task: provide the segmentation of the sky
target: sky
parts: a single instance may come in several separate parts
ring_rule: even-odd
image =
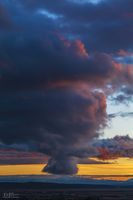
[[[88,158],[92,157],[96,157],[100,159],[107,159],[123,157],[127,157],[132,158],[133,130],[133,44],[132,38],[133,32],[132,22],[133,18],[132,8],[133,6],[133,0],[55,0],[53,5],[53,0],[40,0],[36,1],[32,0],[1,0],[0,3],[0,150],[1,164],[43,163],[47,163],[42,171],[57,174],[74,174],[78,173],[77,163],[88,162]]]
[[[118,116],[114,119],[113,119],[109,122],[109,126],[108,127],[104,129],[104,134],[100,137],[103,138],[107,138],[111,137],[110,138],[115,136],[116,135],[122,135],[120,136],[129,135],[132,139],[133,135],[133,120],[132,115],[128,115],[124,117]],[[109,114],[113,113],[117,113],[122,112],[127,113],[128,111],[128,113],[132,112],[133,108],[133,107],[132,103],[128,103],[128,105],[126,104],[122,105],[124,104],[115,104],[117,105],[112,104],[109,100],[107,108],[107,111]]]

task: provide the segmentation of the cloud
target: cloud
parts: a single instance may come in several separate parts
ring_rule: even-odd
[[[51,1],[38,0],[37,2],[33,1],[25,1],[25,6],[33,11],[38,9],[43,8],[52,13],[58,15],[62,15],[62,20],[60,21],[61,25],[61,29],[64,33],[75,36],[79,35],[78,36],[84,39],[84,41],[88,42],[88,47],[91,46],[91,49],[110,52],[114,51],[118,51],[120,49],[128,50],[126,49],[132,49],[132,43],[130,39],[133,33],[133,28],[131,23],[133,14],[132,15],[132,10],[133,2],[130,0],[124,1],[126,0],[118,0],[117,2],[114,0],[100,1],[96,4],[86,1],[81,4],[77,2],[79,1],[56,0],[54,5]]]
[[[0,3],[0,30],[4,30],[2,29],[6,30],[10,29],[12,27],[12,23],[10,19],[10,16],[7,9],[6,8],[3,3]]]
[[[132,96],[127,96],[129,95],[126,96],[125,94],[121,94],[119,95],[114,98],[113,97],[113,102],[115,99],[115,102],[119,104],[119,103],[123,103],[127,104],[132,101]]]
[[[111,118],[120,117],[133,117],[133,112],[120,112],[116,113],[112,113],[108,115],[111,120]]]
[[[70,157],[71,156],[67,157],[61,157],[61,155],[60,155],[58,160],[57,156],[55,159],[53,158],[49,160],[47,166],[44,167],[43,171],[56,174],[76,174],[78,171],[77,164],[76,166],[77,162],[75,161],[76,160]]]
[[[14,22],[19,24],[18,19],[23,23],[24,16],[30,18],[31,15],[35,16],[35,13],[40,10],[45,12],[45,16],[43,13],[42,15],[50,19],[53,23],[56,22],[56,30],[58,30],[63,34],[64,34],[68,37],[79,38],[83,40],[86,44],[87,48],[95,51],[117,52],[121,49],[124,51],[132,50],[132,42],[130,39],[132,36],[133,30],[132,23],[132,12],[131,7],[132,9],[133,4],[130,0],[124,1],[126,0],[118,0],[117,2],[114,0],[100,1],[96,4],[86,1],[81,4],[77,1],[59,0],[55,0],[55,4],[50,0],[28,1],[30,0],[21,1],[23,0],[15,1],[11,0],[11,3],[8,2],[8,8],[10,7],[16,8],[16,10],[10,9],[13,14],[13,18]],[[60,17],[55,17],[49,18],[50,15],[55,16],[62,16]],[[16,12],[18,20],[15,18]],[[42,24],[42,29],[44,26]]]
[[[78,163],[81,164],[107,164],[109,163],[101,160],[95,160],[91,158],[80,158],[82,159],[78,159]]]
[[[94,85],[95,87],[102,84],[102,85],[110,81],[111,77],[112,77],[117,73],[119,73],[119,66],[116,62],[112,60],[112,57],[105,53],[101,53],[89,54],[85,48],[84,44],[79,40],[70,41],[66,39],[63,39],[55,35],[49,35],[50,39],[40,39],[33,36],[28,37],[22,36],[21,39],[13,36],[13,38],[6,37],[2,38],[1,45],[1,49],[6,53],[0,56],[1,63],[1,83],[0,90],[16,90],[19,88],[26,89],[30,89],[39,87],[44,87],[50,83],[66,81],[67,82],[72,82],[76,81],[87,82]],[[8,54],[8,58],[4,57]],[[11,47],[12,51],[9,51]],[[97,80],[94,82],[93,80]]]
[[[127,105],[131,102],[133,101],[133,93],[132,84],[128,84],[125,86],[121,87],[119,92],[114,96],[113,95],[110,99],[111,101],[116,103],[117,104],[122,103]]]
[[[109,139],[105,139],[97,141],[94,145],[94,146],[98,148],[99,153],[98,158],[103,159],[101,160],[115,159],[121,157],[126,157],[133,158],[133,139],[131,138],[127,135],[125,136],[116,136],[113,138]]]
[[[27,146],[24,144],[14,144],[8,145],[1,143],[0,144],[0,164],[3,165],[26,164],[38,164],[36,163],[40,164],[47,163],[48,159],[48,157],[42,153],[36,152],[32,150],[33,151],[29,151],[28,146]]]
[[[125,57],[129,56],[133,56],[133,52],[129,52],[122,49],[120,49],[118,53],[119,56]]]

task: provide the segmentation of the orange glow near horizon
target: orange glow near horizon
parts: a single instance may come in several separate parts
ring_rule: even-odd
[[[118,174],[118,176],[123,175],[121,176],[128,175],[133,175],[133,159],[125,158],[120,158],[113,160],[109,160],[107,164],[105,160],[105,164],[90,164],[86,166],[87,165],[77,165],[79,166],[79,170],[78,175],[95,175],[93,176],[98,175],[109,176],[113,175],[117,176]],[[95,160],[97,160],[96,158]]]
[[[96,179],[102,179],[107,180],[105,179],[112,180],[127,180],[130,178],[128,177],[129,175],[131,179],[133,176],[133,159],[125,158],[120,158],[116,160],[109,160],[111,161],[107,164],[108,163],[102,164],[78,164],[78,166],[79,170],[77,175],[82,176],[91,176]],[[43,164],[26,164],[24,165],[0,165],[0,173],[1,177],[3,175],[7,176],[8,175],[46,175],[47,173],[42,172],[42,170],[45,165]]]

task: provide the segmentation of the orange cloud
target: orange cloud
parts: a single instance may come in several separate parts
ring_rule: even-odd
[[[77,54],[78,55],[81,57],[86,58],[90,57],[89,56],[87,51],[84,45],[80,40],[76,40],[74,43],[74,47]]]
[[[102,160],[115,159],[121,156],[120,155],[120,154],[116,152],[114,153],[109,151],[107,148],[103,147],[100,147],[96,150],[98,150],[99,154],[97,157]]]
[[[80,57],[84,58],[88,58],[89,56],[88,52],[87,51],[83,42],[82,42],[78,39],[79,40],[74,40],[72,41],[65,38],[63,37],[65,36],[59,35],[58,36],[59,38],[63,43],[65,47],[72,50],[72,52]]]
[[[129,52],[122,49],[120,49],[118,53],[118,55],[124,57],[129,56],[133,56],[133,52]]]

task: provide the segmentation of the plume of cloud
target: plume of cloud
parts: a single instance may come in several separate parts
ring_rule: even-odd
[[[77,163],[75,159],[70,157],[71,156],[67,157],[64,157],[64,154],[62,158],[60,154],[59,156],[59,160],[58,157],[50,159],[48,162],[48,163],[44,169],[42,169],[46,172],[57,174],[76,174],[78,172]]]

